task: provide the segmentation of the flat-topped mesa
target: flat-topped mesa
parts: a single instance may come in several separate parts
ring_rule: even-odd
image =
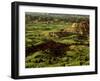
[[[65,37],[71,35],[76,35],[74,34],[85,36],[89,36],[89,21],[87,20],[83,20],[85,21],[81,21],[77,23],[73,23],[71,27],[64,27],[64,28],[59,30],[59,31],[48,32],[48,36],[53,37],[60,37],[58,38]]]

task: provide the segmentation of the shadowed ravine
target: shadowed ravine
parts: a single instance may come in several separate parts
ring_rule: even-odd
[[[62,54],[62,50],[63,52],[63,53],[68,50],[70,50],[69,46],[70,47],[72,45],[84,45],[89,46],[89,44],[79,43],[65,44],[53,41],[54,40],[50,40],[46,42],[35,46],[27,47],[26,48],[26,57],[34,53],[34,52],[41,51],[49,50],[49,51],[53,52],[53,56],[58,56]]]

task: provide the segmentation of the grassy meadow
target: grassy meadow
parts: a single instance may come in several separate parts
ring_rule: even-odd
[[[57,67],[74,66],[78,66],[89,65],[89,28],[89,16],[87,15],[77,15],[71,14],[73,15],[67,14],[60,14],[42,13],[38,13],[26,12],[25,15],[25,47],[26,51],[25,58],[25,67],[28,68],[33,68],[50,67]]]

